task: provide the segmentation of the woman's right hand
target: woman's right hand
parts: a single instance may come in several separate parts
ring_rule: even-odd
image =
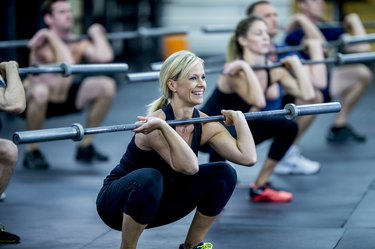
[[[237,74],[238,72],[238,71],[242,70],[244,66],[248,66],[250,67],[245,61],[241,60],[236,60],[225,64],[222,73],[222,75],[227,76],[233,76]]]
[[[133,130],[133,132],[138,133],[148,134],[157,129],[161,129],[161,127],[167,123],[163,120],[159,118],[153,117],[149,117],[139,116],[137,117],[138,121],[135,123],[139,125],[139,126]]]
[[[225,125],[229,126],[234,125],[234,124],[236,121],[237,120],[244,117],[244,114],[240,111],[226,110],[222,110],[221,112],[224,116],[225,119],[224,120]]]

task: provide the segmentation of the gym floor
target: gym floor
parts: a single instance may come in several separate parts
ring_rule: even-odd
[[[322,168],[318,174],[309,176],[272,176],[272,183],[278,187],[291,191],[294,195],[294,201],[286,204],[268,204],[252,203],[247,200],[247,187],[255,178],[266,155],[269,143],[258,145],[258,162],[252,169],[233,164],[237,170],[239,181],[233,196],[205,240],[214,243],[214,249],[234,248],[243,249],[292,249],[375,249],[375,152],[375,110],[373,106],[375,94],[375,88],[373,84],[353,112],[350,122],[355,128],[368,136],[367,144],[360,145],[333,146],[326,143],[325,136],[335,114],[320,114],[301,142],[302,153],[307,157],[321,162]],[[21,243],[16,245],[0,245],[1,248],[50,249],[70,248],[85,249],[119,248],[121,233],[110,229],[102,222],[96,212],[95,203],[96,196],[106,175],[117,164],[133,134],[128,132],[100,134],[96,136],[95,145],[102,151],[112,156],[110,162],[87,165],[78,163],[73,159],[77,143],[70,140],[43,143],[41,147],[51,165],[50,170],[28,170],[21,166],[25,145],[19,145],[20,154],[19,161],[6,192],[7,197],[0,205],[0,221],[8,231],[21,236]],[[136,116],[145,114],[145,105],[159,96],[158,85],[155,81],[146,83],[120,83],[113,107],[103,125],[134,123]],[[184,240],[192,214],[177,222],[158,228],[146,230],[139,241],[139,249],[177,248]],[[3,126],[0,137],[11,138],[14,131],[25,130],[25,123],[22,119],[1,115]],[[85,125],[85,114],[75,114],[68,116],[50,119],[45,123],[45,128],[64,127],[78,122]],[[207,77],[208,86],[207,96],[215,85],[218,75],[214,74]],[[200,162],[207,162],[207,154],[199,154]]]

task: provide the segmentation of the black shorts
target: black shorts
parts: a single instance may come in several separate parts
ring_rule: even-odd
[[[55,116],[61,116],[63,115],[77,113],[81,111],[82,110],[77,109],[76,104],[76,100],[81,84],[79,83],[72,83],[69,90],[67,99],[63,102],[59,103],[55,103],[49,102],[47,108],[46,118],[52,117]],[[22,113],[18,115],[22,118],[26,118],[27,108],[26,106],[26,110]]]

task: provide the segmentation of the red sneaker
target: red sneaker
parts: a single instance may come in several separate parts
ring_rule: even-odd
[[[255,184],[251,184],[249,190],[249,195],[250,199],[254,202],[274,202],[278,203],[289,202],[293,199],[293,194],[286,191],[281,191],[276,189],[272,187],[270,183],[267,182],[267,183],[262,186],[256,187]]]

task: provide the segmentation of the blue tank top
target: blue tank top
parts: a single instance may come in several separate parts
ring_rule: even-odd
[[[134,135],[125,152],[120,162],[110,173],[104,180],[104,185],[108,184],[114,180],[118,179],[135,170],[141,168],[154,168],[159,170],[165,177],[172,176],[178,173],[172,169],[168,163],[155,151],[146,151],[139,148],[137,146],[135,143],[135,135]],[[194,124],[194,128],[192,142],[191,147],[195,154],[198,155],[198,149],[200,145],[202,130],[202,124]],[[168,104],[162,108],[166,116],[166,120],[174,120],[175,118],[172,107]],[[199,117],[199,111],[196,109],[194,109],[193,118]],[[175,130],[175,126],[170,126],[173,127]]]

